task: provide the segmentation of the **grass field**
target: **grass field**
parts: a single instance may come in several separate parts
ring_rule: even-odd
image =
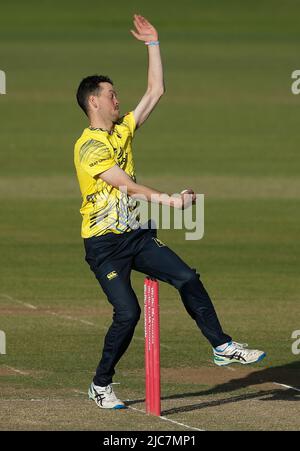
[[[299,280],[300,160],[298,153],[300,97],[291,94],[291,72],[299,67],[299,3],[295,1],[195,1],[165,1],[99,2],[88,8],[80,1],[41,2],[16,0],[1,6],[0,27],[0,64],[7,77],[7,95],[1,97],[0,171],[1,241],[0,329],[6,332],[7,352],[0,357],[0,430],[166,430],[299,430],[300,370],[299,356],[292,353],[292,331],[300,329]],[[123,113],[134,108],[146,88],[146,50],[129,33],[133,12],[138,12],[149,18],[159,29],[165,71],[166,93],[153,115],[136,135],[134,148],[138,179],[142,183],[171,192],[178,192],[188,186],[205,195],[205,237],[198,242],[184,241],[184,231],[161,231],[158,236],[198,270],[213,299],[224,329],[238,340],[266,350],[267,358],[256,366],[221,368],[213,366],[210,347],[186,313],[176,291],[171,287],[161,284],[162,419],[144,415],[144,381],[143,320],[138,324],[132,346],[116,368],[116,393],[130,402],[127,411],[103,412],[87,399],[86,392],[99,358],[105,331],[110,326],[111,310],[85,261],[80,233],[80,197],[73,166],[73,144],[87,123],[75,102],[74,94],[81,77],[94,73],[111,75],[118,90]],[[133,285],[142,303],[143,275],[132,273]]]

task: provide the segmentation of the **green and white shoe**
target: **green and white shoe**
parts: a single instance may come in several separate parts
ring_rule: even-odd
[[[88,393],[89,399],[94,400],[98,407],[105,409],[122,409],[126,408],[125,404],[120,400],[116,396],[114,392],[111,384],[104,387],[98,386],[92,383],[89,388]]]
[[[227,365],[233,363],[248,364],[255,363],[261,360],[266,356],[265,352],[258,350],[248,349],[246,343],[243,344],[232,341],[226,344],[228,345],[223,349],[224,346],[215,348],[213,348],[214,358],[214,363],[219,366]]]

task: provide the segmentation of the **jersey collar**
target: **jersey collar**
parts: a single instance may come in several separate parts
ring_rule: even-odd
[[[99,127],[93,127],[89,126],[88,129],[92,131],[99,131],[104,132],[110,135],[112,135],[114,131],[114,126],[113,129],[110,131],[109,131],[105,129],[103,129]]]

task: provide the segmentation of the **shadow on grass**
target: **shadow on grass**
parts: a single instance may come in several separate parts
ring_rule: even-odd
[[[228,382],[216,385],[210,389],[194,392],[190,392],[163,397],[162,400],[177,400],[187,398],[198,397],[221,394],[228,394],[225,398],[216,400],[200,402],[196,404],[191,404],[168,409],[162,412],[161,415],[168,415],[185,412],[237,402],[245,400],[251,400],[258,399],[262,401],[277,401],[281,400],[288,401],[300,401],[300,391],[289,389],[276,388],[276,383],[291,386],[300,390],[299,386],[300,376],[300,361],[287,364],[282,366],[262,369],[257,370],[246,376],[241,378],[231,378]],[[274,383],[274,389],[270,390],[260,390],[254,393],[242,394],[234,396],[230,395],[232,392],[265,383]],[[133,404],[142,402],[145,400],[134,400],[127,404]]]
[[[240,378],[233,378],[224,384],[219,384],[208,390],[171,396],[162,399],[178,399],[214,395],[222,393],[230,394],[234,391],[244,389],[251,386],[268,383],[273,383],[275,388],[275,383],[291,386],[300,390],[299,386],[300,376],[300,366],[299,361],[288,364],[282,366],[262,369],[255,371],[244,377]],[[185,412],[202,409],[203,408],[216,406],[248,400],[258,399],[262,401],[276,401],[280,400],[289,401],[300,401],[300,392],[292,389],[283,390],[279,388],[272,390],[261,390],[253,393],[227,397],[223,399],[201,402],[196,404],[177,407],[163,411],[161,415],[169,415],[181,412]]]

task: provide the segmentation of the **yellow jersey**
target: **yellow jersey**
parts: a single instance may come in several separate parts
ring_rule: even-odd
[[[111,132],[97,128],[87,127],[76,142],[74,152],[74,161],[83,200],[80,211],[82,218],[81,237],[86,238],[103,235],[112,232],[118,234],[130,231],[139,227],[139,213],[137,207],[137,201],[131,198],[124,193],[95,176],[111,168],[116,164],[122,169],[136,182],[136,178],[131,145],[136,126],[134,115],[131,111],[116,122]]]

